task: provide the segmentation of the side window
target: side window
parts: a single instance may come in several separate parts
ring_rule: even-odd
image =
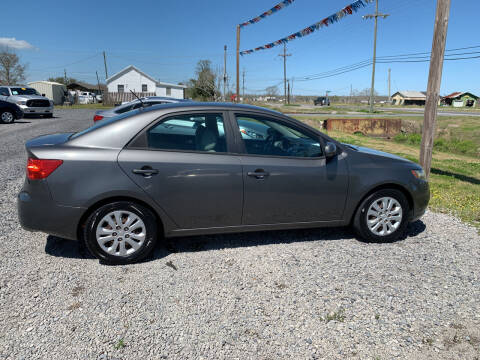
[[[147,84],[142,84],[142,92],[147,92],[148,91],[147,88]]]
[[[226,152],[227,150],[224,127],[223,115],[215,113],[207,114],[194,114],[173,116],[167,118],[148,130],[147,137],[148,147],[155,149],[208,152]]]
[[[0,88],[0,95],[3,96],[9,96],[9,92],[7,88]]]
[[[171,96],[171,87],[167,87],[166,90],[166,96]]]
[[[122,93],[124,92],[124,85],[119,85],[121,84],[117,85],[117,92]]]
[[[286,125],[271,118],[259,116],[236,114],[237,123],[248,154],[274,156],[301,157],[319,157],[323,155],[322,149],[319,140],[308,135],[301,130],[290,125]]]

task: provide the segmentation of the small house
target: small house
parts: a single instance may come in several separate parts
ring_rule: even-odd
[[[185,99],[185,91],[186,86],[177,84],[173,84],[159,81],[150,76],[134,66],[130,65],[119,72],[110,77],[106,81],[109,94],[110,93],[129,93],[130,90],[138,94],[154,94],[158,96],[170,97],[180,99]]]
[[[426,92],[412,91],[399,91],[392,95],[392,105],[425,105],[426,101]]]
[[[475,107],[477,103],[478,97],[472,93],[466,92],[455,92],[451,94],[441,98],[441,104],[443,105],[457,107]]]
[[[62,105],[66,99],[67,90],[64,84],[48,81],[36,81],[28,83],[29,86],[37,90],[38,92],[54,102],[55,105]]]

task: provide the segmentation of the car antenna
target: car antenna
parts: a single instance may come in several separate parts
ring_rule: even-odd
[[[136,95],[134,91],[130,90],[130,91],[141,103],[143,108],[144,106],[145,108],[145,105],[141,99]]]

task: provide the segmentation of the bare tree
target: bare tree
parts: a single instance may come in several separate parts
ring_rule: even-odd
[[[270,86],[265,89],[265,94],[268,96],[277,96],[278,94],[278,87],[276,86]]]
[[[12,85],[19,84],[25,81],[25,75],[26,65],[21,64],[19,58],[16,53],[7,48],[0,51],[0,85]]]

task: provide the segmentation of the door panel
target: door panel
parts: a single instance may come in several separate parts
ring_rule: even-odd
[[[348,168],[343,158],[336,157],[327,161],[323,154],[320,137],[301,127],[288,121],[270,116],[244,113],[237,113],[234,117],[237,123],[236,136],[243,144],[245,155],[241,156],[244,181],[244,203],[243,224],[248,225],[327,221],[333,221],[342,219],[348,187]]]
[[[129,177],[147,193],[172,219],[180,228],[187,229],[230,226],[240,225],[243,201],[243,191],[242,168],[238,157],[226,154],[192,153],[185,152],[125,149],[119,154],[118,161],[121,167]],[[132,172],[147,167],[158,170],[158,174],[146,175]]]
[[[327,163],[325,159],[296,159],[243,156],[241,159],[244,171],[245,197],[243,223],[250,225],[301,222],[328,221],[338,220],[342,218],[348,187],[348,170],[344,160],[333,159]],[[251,173],[261,169],[269,175],[258,178]]]

